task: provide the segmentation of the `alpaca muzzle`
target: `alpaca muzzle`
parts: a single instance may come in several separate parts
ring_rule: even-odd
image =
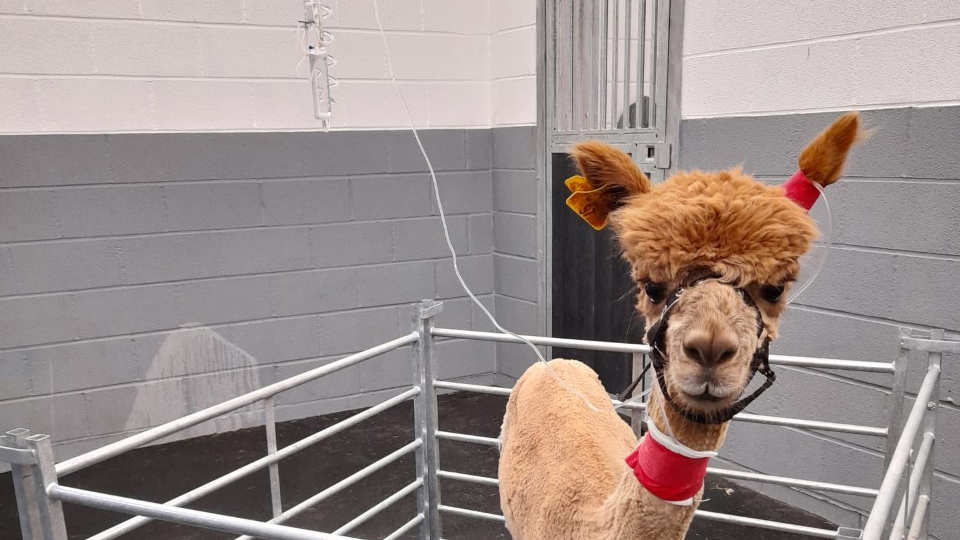
[[[761,387],[722,410],[707,414],[691,411],[677,403],[669,392],[665,379],[665,372],[667,361],[665,350],[666,333],[671,313],[686,289],[691,288],[703,280],[716,278],[714,276],[702,276],[693,280],[685,286],[680,287],[670,293],[665,300],[665,306],[658,321],[650,327],[647,333],[647,341],[651,347],[650,357],[662,395],[667,403],[679,414],[691,421],[703,424],[720,424],[730,420],[771,386],[777,378],[769,365],[769,336],[762,337],[765,328],[760,310],[746,290],[730,284],[745,303],[756,311],[758,346],[754,351],[750,366],[750,374],[744,388],[748,385],[758,371],[766,377]],[[630,389],[639,381],[639,376]]]

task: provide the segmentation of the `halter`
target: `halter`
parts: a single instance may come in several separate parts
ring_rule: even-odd
[[[695,279],[685,286],[682,285],[670,293],[665,300],[665,306],[658,320],[647,332],[647,341],[651,346],[650,355],[660,389],[665,399],[675,411],[690,421],[703,424],[720,424],[728,421],[745,408],[775,382],[776,376],[769,365],[769,337],[762,339],[753,354],[750,366],[751,372],[745,387],[751,382],[757,371],[767,377],[762,386],[749,395],[737,401],[726,408],[708,415],[691,412],[677,404],[671,396],[664,379],[664,370],[667,356],[664,352],[666,333],[672,310],[686,290],[707,279],[711,279],[716,276],[704,276]],[[757,316],[757,338],[762,337],[764,326],[761,312],[747,291],[728,283],[723,283],[734,289],[747,305],[755,309]],[[649,363],[637,378],[625,391],[621,398],[628,397],[650,366]]]

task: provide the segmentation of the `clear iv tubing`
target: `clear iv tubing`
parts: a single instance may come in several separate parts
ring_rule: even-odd
[[[451,240],[441,199],[439,193],[439,186],[433,166],[423,145],[407,102],[401,90],[393,69],[391,53],[380,17],[379,8],[379,0],[374,0],[373,4],[375,17],[381,39],[383,43],[388,71],[395,91],[403,107],[409,122],[409,128],[412,132],[430,173],[434,195],[446,243],[451,256],[454,272],[461,286],[475,304],[485,315],[494,327],[501,332],[513,336],[530,347],[554,379],[564,388],[576,395],[592,410],[599,411],[582,393],[569,385],[558,376],[547,362],[538,348],[529,340],[503,327],[499,323],[482,302],[478,300],[463,278],[459,269],[457,256]]]
[[[824,247],[823,255],[820,259],[813,274],[798,288],[789,296],[786,304],[790,305],[818,278],[824,266],[829,254],[832,244],[832,214],[828,199],[823,189],[819,184],[808,179],[809,182],[817,189],[824,204],[826,215],[826,232],[825,236],[826,240]]]

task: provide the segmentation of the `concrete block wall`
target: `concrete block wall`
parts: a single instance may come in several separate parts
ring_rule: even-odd
[[[960,223],[960,162],[956,158],[960,107],[883,109],[863,112],[865,126],[877,128],[873,137],[854,150],[842,181],[827,190],[835,224],[829,257],[819,278],[785,313],[781,338],[772,345],[775,353],[889,362],[897,356],[899,328],[944,328],[949,336],[960,337],[960,317],[955,306],[960,277],[960,252],[952,239]],[[720,456],[729,464],[767,473],[878,487],[882,472],[883,441],[872,438],[735,423]],[[835,112],[818,114],[684,120],[681,125],[680,168],[725,168],[742,161],[745,170],[773,183],[784,181],[796,169],[796,158],[805,143],[836,116]],[[750,412],[883,426],[887,421],[891,376],[779,367],[777,384],[751,406]],[[937,430],[935,496],[932,507],[932,531],[937,539],[953,538],[960,523],[952,510],[960,498],[960,394],[960,358],[946,355]],[[847,525],[858,527],[872,500],[856,497],[822,496],[768,486],[766,492]],[[908,392],[917,392],[926,361],[911,365]],[[814,216],[822,219],[821,208],[814,208]]]
[[[296,23],[304,17],[303,0],[214,0],[202,2],[168,2],[161,0],[116,0],[92,2],[0,1],[0,124],[0,133],[38,133],[156,131],[281,130],[320,128],[314,117],[302,29]],[[381,14],[394,59],[394,68],[418,125],[438,128],[490,126],[490,72],[491,2],[464,0],[380,0]],[[387,76],[383,46],[376,28],[372,0],[328,0],[334,14],[324,24],[336,39],[329,47],[338,62],[330,71],[340,82],[332,93],[336,100],[334,127],[340,129],[406,127],[407,117]],[[505,15],[504,29],[521,26]]]
[[[411,304],[422,298],[448,298],[440,324],[469,329],[482,323],[454,280],[420,153],[408,132],[370,131],[337,133],[26,135],[0,137],[0,377],[0,427],[24,426],[53,435],[61,459],[409,332]],[[432,130],[422,133],[434,163],[465,278],[482,300],[494,309],[493,138],[490,130]],[[286,419],[369,405],[410,381],[409,351],[405,348],[280,396],[278,417]],[[491,343],[450,341],[438,344],[440,376],[492,383],[496,369],[496,347]],[[262,416],[253,408],[197,427],[188,436],[258,424]]]
[[[807,3],[755,0],[732,2],[721,0],[687,2],[683,50],[682,116],[701,117],[798,113],[858,107],[900,107],[912,105],[956,105],[960,66],[955,60],[960,48],[960,3],[922,0],[891,1],[861,0],[822,0]]]
[[[493,126],[528,125],[536,123],[536,2],[532,0],[491,0],[490,60],[491,80],[491,118]]]
[[[538,240],[538,221],[544,219],[537,200],[544,189],[536,172],[536,128],[532,126],[499,127],[493,130],[493,142],[494,154],[492,176],[493,190],[494,266],[496,313],[500,323],[506,328],[517,333],[543,335],[545,331],[543,315],[545,303],[540,277],[544,256]],[[536,358],[527,345],[517,344],[497,344],[498,372],[505,386],[510,386]]]

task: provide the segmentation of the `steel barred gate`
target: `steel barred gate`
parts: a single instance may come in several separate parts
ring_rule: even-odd
[[[433,369],[444,359],[435,357],[435,339],[461,339],[519,343],[516,337],[506,334],[434,327],[433,322],[443,303],[426,299],[415,307],[411,333],[357,353],[63,461],[55,462],[49,435],[32,433],[26,428],[11,429],[0,440],[0,461],[11,465],[23,538],[30,540],[66,540],[67,530],[62,508],[64,502],[135,516],[90,537],[97,540],[117,538],[154,519],[240,535],[243,539],[255,537],[282,540],[351,540],[350,531],[405,497],[416,494],[418,512],[384,540],[392,540],[415,529],[421,540],[440,540],[443,513],[503,523],[500,515],[441,504],[440,477],[496,487],[498,479],[456,472],[454,464],[439,463],[438,442],[445,439],[496,447],[498,439],[439,430],[437,420],[437,391],[467,391],[509,396],[511,389],[437,380]],[[960,341],[944,340],[942,331],[904,332],[894,360],[877,362],[771,355],[770,364],[881,373],[892,376],[889,423],[883,427],[741,413],[733,421],[856,434],[886,439],[886,471],[876,486],[857,486],[709,467],[708,472],[729,478],[873,498],[874,502],[864,528],[824,529],[762,519],[698,510],[694,519],[714,520],[823,538],[927,538],[934,460],[935,424],[943,353],[960,353]],[[166,502],[156,503],[66,486],[70,474],[227,413],[258,403],[262,405],[268,443],[268,454]],[[282,448],[277,447],[273,409],[275,395],[341,370],[361,365],[366,360],[409,345],[411,353],[411,385],[386,400]],[[276,467],[281,460],[409,399],[414,403],[415,439],[306,499],[284,508]],[[416,457],[416,479],[329,533],[282,525],[286,521],[410,453]],[[273,518],[266,522],[184,508],[189,504],[263,468],[269,469]],[[632,353],[641,363],[650,349],[647,345],[534,336],[524,336],[539,346]],[[908,411],[905,390],[909,365],[925,365],[925,377]],[[642,415],[646,403],[613,401],[614,407]]]

